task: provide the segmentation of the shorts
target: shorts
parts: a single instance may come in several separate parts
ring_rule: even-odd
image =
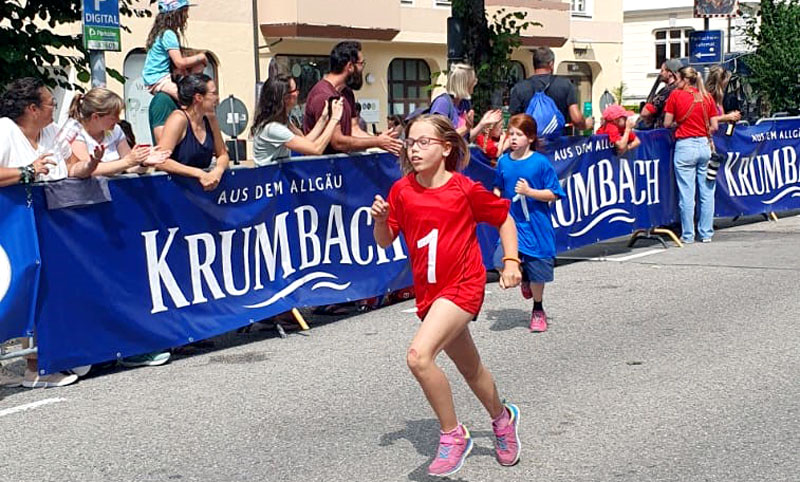
[[[163,92],[167,94],[176,99],[178,98],[178,88],[176,83],[172,81],[171,75],[168,74],[161,78],[154,84],[146,86],[149,92],[153,95],[159,92]]]
[[[485,273],[481,278],[476,277],[458,282],[442,288],[439,292],[432,296],[429,302],[424,305],[417,304],[418,310],[417,314],[420,320],[424,321],[425,316],[427,315],[432,305],[437,299],[444,298],[452,302],[465,312],[476,315],[480,312],[485,296],[485,290],[486,278]],[[426,303],[418,297],[417,299],[418,303]]]
[[[521,264],[520,269],[522,272],[522,281],[540,284],[554,281],[554,270],[555,258],[538,258],[521,253],[519,253]],[[498,270],[502,270],[503,266],[502,258],[503,254],[502,246],[499,246],[495,252],[493,261],[495,266]]]

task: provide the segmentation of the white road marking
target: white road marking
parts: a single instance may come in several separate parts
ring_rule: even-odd
[[[660,249],[651,250],[622,257],[607,257],[603,256],[599,257],[580,257],[558,256],[558,259],[584,261],[591,261],[604,262],[608,261],[613,262],[624,262],[643,257],[665,252],[668,250]]]
[[[50,399],[46,399],[2,410],[0,410],[0,417],[2,417],[29,410],[43,406],[55,403],[66,401],[66,399],[62,398],[52,398]]]

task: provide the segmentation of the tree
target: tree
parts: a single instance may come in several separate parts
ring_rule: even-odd
[[[745,43],[756,51],[747,57],[746,64],[750,71],[748,81],[755,91],[763,96],[769,111],[796,111],[800,106],[800,81],[797,68],[800,63],[800,5],[800,0],[761,0],[760,13],[748,20],[744,29]]]
[[[453,0],[452,6],[453,17],[461,20],[463,31],[465,55],[465,61],[474,67],[479,80],[472,97],[472,103],[478,115],[498,104],[497,98],[502,95],[502,91],[509,88],[512,70],[511,55],[522,43],[522,31],[531,26],[541,26],[541,23],[526,21],[526,12],[507,12],[502,8],[492,18],[492,23],[488,24],[483,0]]]
[[[76,69],[78,81],[86,83],[90,80],[88,53],[83,47],[82,34],[71,35],[54,33],[54,29],[61,25],[80,25],[82,0],[4,0],[0,5],[0,19],[5,20],[0,26],[0,91],[12,80],[24,77],[39,77],[49,86],[84,90],[81,85],[72,85],[68,80],[67,69],[72,68]],[[120,14],[124,17],[150,17],[152,12],[144,8],[135,8],[133,4],[152,5],[156,0],[120,0]],[[124,83],[122,75],[112,69],[108,69],[108,75]],[[123,26],[125,31],[131,31]]]

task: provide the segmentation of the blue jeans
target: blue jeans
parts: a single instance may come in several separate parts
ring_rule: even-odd
[[[714,210],[715,182],[706,180],[707,166],[711,155],[708,138],[702,137],[693,137],[678,140],[675,145],[674,166],[679,196],[679,202],[682,230],[681,239],[686,242],[693,242],[695,237],[694,226],[695,204],[695,194],[697,189],[699,203],[698,232],[700,239],[709,239],[714,235],[713,224]]]

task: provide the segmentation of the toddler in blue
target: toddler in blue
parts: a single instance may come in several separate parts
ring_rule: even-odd
[[[188,0],[158,0],[159,12],[150,31],[146,44],[147,54],[142,74],[143,82],[153,96],[158,92],[163,92],[178,100],[178,89],[176,83],[172,80],[171,65],[174,65],[176,69],[187,72],[198,65],[206,66],[208,61],[206,55],[202,53],[184,57],[181,50],[180,38],[184,35],[188,19],[189,4]]]
[[[537,140],[537,125],[533,118],[525,114],[517,114],[509,120],[507,142],[511,150],[499,158],[496,168],[494,186],[495,194],[512,200],[510,213],[516,224],[523,279],[520,285],[523,297],[534,301],[530,325],[530,332],[544,332],[547,328],[547,318],[543,306],[543,293],[545,283],[554,281],[555,243],[555,234],[550,215],[549,203],[566,195],[549,160],[543,155],[534,150]]]

